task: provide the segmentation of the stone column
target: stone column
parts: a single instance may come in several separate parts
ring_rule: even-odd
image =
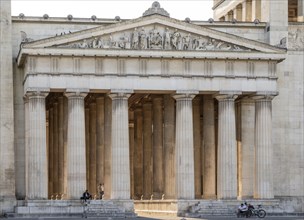
[[[242,21],[242,4],[241,4],[237,5],[237,6],[234,10],[234,14],[233,12],[234,18],[238,21]]]
[[[26,93],[29,99],[28,106],[28,114],[29,118],[28,122],[29,130],[29,142],[27,152],[27,175],[27,199],[48,199],[48,175],[47,160],[46,137],[46,115],[45,98],[47,95],[47,93],[38,92]]]
[[[135,198],[134,195],[134,112],[135,111],[131,110],[129,112],[129,137],[130,155],[130,194],[132,199]]]
[[[253,21],[252,20],[252,0],[246,0],[243,2],[242,9],[242,21],[247,22]]]
[[[173,98],[169,95],[164,95],[164,163],[165,161],[164,170],[164,174],[165,188],[164,192],[165,196],[165,199],[176,199],[176,193],[175,168],[175,102]]]
[[[59,178],[58,171],[59,167],[58,158],[59,151],[58,146],[58,102],[57,99],[53,105],[53,124],[54,122],[53,131],[53,188],[54,194],[58,194],[59,193],[58,188]]]
[[[64,97],[62,96],[58,98],[58,158],[57,156],[58,164],[58,193],[60,194],[64,194],[64,128],[64,113],[63,104],[64,106],[63,99]]]
[[[137,198],[138,199],[140,199],[143,194],[143,132],[143,119],[142,108],[137,106],[134,112],[134,137],[135,141],[134,152],[134,160],[136,161],[134,164],[134,191]]]
[[[68,134],[67,157],[67,199],[79,199],[79,195],[81,195],[86,187],[86,172],[85,141],[85,116],[84,99],[87,94],[85,93],[73,92],[69,92],[65,94],[68,98]]]
[[[104,112],[104,98],[103,96],[101,97],[97,97],[96,100],[96,111],[97,117],[96,124],[97,122],[96,129],[96,155],[97,159],[96,161],[97,165],[97,169],[96,178],[98,184],[100,183],[104,183],[104,161],[105,159],[104,154],[105,150],[104,141],[104,127],[105,123]]]
[[[304,22],[304,0],[298,0],[298,6],[297,10],[298,14],[298,18],[297,21],[300,22]]]
[[[216,199],[216,160],[215,127],[215,113],[214,98],[210,95],[204,95],[203,98],[203,147],[204,151],[203,155],[204,159],[203,170],[204,175],[203,180],[203,199]]]
[[[194,151],[194,166],[195,186],[195,198],[200,199],[201,199],[202,194],[201,189],[201,185],[202,181],[201,180],[201,164],[202,160],[201,155],[201,138],[200,119],[200,98],[198,95],[193,101],[193,131]]]
[[[255,177],[254,194],[254,198],[263,199],[270,199],[274,197],[273,188],[273,172],[272,157],[273,153],[272,140],[272,105],[271,101],[273,98],[273,96],[264,96],[263,95],[254,97],[255,101]]]
[[[86,166],[86,184],[89,188],[90,182],[90,178],[89,180],[90,174],[90,162],[89,158],[90,152],[90,134],[89,130],[90,126],[90,110],[88,106],[86,106],[85,109],[85,142],[86,146],[85,148]]]
[[[244,98],[238,103],[239,107],[239,118],[237,119],[239,127],[238,129],[238,154],[239,160],[238,158],[239,191],[239,195],[242,198],[252,198],[253,196],[254,175],[251,174],[254,170],[254,135],[255,126],[254,128],[255,120],[255,112],[254,101],[248,98]]]
[[[152,157],[153,159],[152,146],[152,104],[149,102],[145,102],[143,105],[143,163],[144,169],[143,167],[144,188],[144,198],[149,200],[153,192],[153,162]]]
[[[194,178],[194,162],[193,129],[193,121],[192,100],[194,97],[194,95],[188,94],[178,94],[173,96],[176,100],[176,163],[176,186],[177,188],[176,193],[177,199],[195,199],[195,192],[194,185],[195,187]]]
[[[97,154],[96,149],[96,105],[95,100],[91,100],[93,101],[89,104],[90,106],[90,116],[89,129],[90,139],[89,158],[89,170],[90,168],[89,175],[89,190],[92,194],[93,196],[97,193],[96,178],[96,152]]]
[[[52,197],[54,193],[53,186],[53,178],[54,180],[53,173],[54,155],[53,149],[54,151],[53,144],[54,124],[53,106],[51,106],[49,110],[49,148],[48,155],[49,153],[48,162],[48,173],[49,187],[48,185],[49,191],[49,195],[50,199]]]
[[[218,145],[217,176],[217,195],[218,199],[233,199],[237,198],[237,154],[236,137],[235,104],[234,100],[238,97],[235,95],[219,95],[215,97],[218,101],[219,114],[218,119]]]
[[[261,0],[252,0],[252,20],[254,21],[256,19],[261,20]]]
[[[68,143],[67,139],[68,121],[68,100],[64,95],[63,100],[63,107],[64,117],[63,124],[64,124],[63,128],[64,148],[64,155],[63,159],[64,173],[63,171],[64,179],[63,187],[64,189],[64,198],[66,198],[67,188],[67,141]]]
[[[104,194],[105,199],[110,199],[111,195],[111,157],[112,159],[111,152],[111,147],[112,119],[112,101],[110,97],[106,96],[105,99],[105,141],[104,139],[105,145],[105,178],[104,182],[105,192],[105,196]]]
[[[153,98],[153,194],[155,199],[160,198],[164,191],[164,185],[163,158],[163,112],[162,97],[158,96]]]
[[[111,93],[110,96],[112,100],[112,160],[111,167],[112,171],[111,180],[112,184],[111,193],[111,199],[130,199],[130,172],[129,149],[129,137],[128,114],[128,101],[129,95],[122,93]]]

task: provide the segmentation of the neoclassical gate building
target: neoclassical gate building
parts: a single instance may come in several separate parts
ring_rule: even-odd
[[[98,199],[97,186],[102,182],[105,186],[104,199],[116,202],[132,212],[135,201],[135,209],[148,209],[153,202],[161,204],[165,201],[183,201],[183,207],[177,207],[178,211],[185,210],[201,200],[226,200],[238,202],[237,199],[254,199],[279,203],[275,199],[279,192],[276,181],[283,176],[275,177],[278,161],[272,127],[277,124],[272,120],[273,100],[280,96],[281,83],[278,79],[288,55],[281,40],[279,47],[262,40],[266,26],[261,22],[237,24],[233,23],[193,22],[189,19],[182,21],[172,18],[157,2],[139,18],[130,20],[97,21],[93,15],[90,21],[76,21],[69,15],[66,21],[45,16],[42,21],[20,16],[14,19],[16,30],[23,33],[20,48],[13,48],[16,58],[14,62],[15,136],[15,194],[18,199],[27,201],[28,206],[38,206],[47,201],[59,200],[70,201],[78,200],[86,188],[92,193],[94,199]],[[50,26],[50,31],[45,30],[44,37],[36,38],[35,26],[45,23]],[[296,160],[300,164],[302,157],[303,139],[297,139],[295,152],[300,152]],[[296,184],[303,184],[303,171],[299,166]],[[291,203],[292,212],[302,212],[303,207]],[[61,34],[54,33],[55,25],[62,25]],[[77,31],[67,30],[74,21]],[[224,25],[231,26],[231,31],[223,31]],[[30,213],[29,209],[23,212],[19,205],[18,213]],[[303,122],[298,132],[303,135]],[[303,82],[300,86],[303,96]],[[17,39],[13,44],[21,42]]]

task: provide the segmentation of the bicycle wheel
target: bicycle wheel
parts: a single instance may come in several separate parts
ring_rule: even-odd
[[[264,218],[266,215],[266,211],[262,209],[261,208],[258,212],[258,217],[260,218]]]

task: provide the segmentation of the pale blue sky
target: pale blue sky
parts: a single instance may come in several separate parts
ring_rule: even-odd
[[[47,14],[51,17],[66,17],[69,13],[76,17],[90,18],[93,14],[100,18],[114,18],[115,16],[119,16],[123,19],[136,18],[142,16],[142,13],[150,7],[154,1],[148,0],[137,0],[135,1],[125,0],[51,0],[12,0],[12,15],[18,15],[22,12],[26,16],[43,16],[43,14]],[[213,0],[183,0],[178,1],[174,0],[160,0],[159,2],[162,7],[170,13],[170,17],[180,19],[182,20],[188,17],[192,20],[207,20],[212,17],[212,8]]]

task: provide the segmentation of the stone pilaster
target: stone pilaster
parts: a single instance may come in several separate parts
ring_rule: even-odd
[[[193,123],[192,100],[195,95],[185,94],[178,94],[173,96],[176,101],[176,151],[176,186],[177,188],[176,193],[177,199],[195,199],[195,192],[194,185],[195,187],[194,178],[194,160],[193,137]]]
[[[90,137],[89,133],[90,123],[90,110],[86,105],[85,110],[85,142],[86,146],[85,148],[86,166],[86,184],[89,188],[90,182],[90,178],[89,180],[90,172],[90,162],[89,158],[90,152]]]
[[[0,216],[2,212],[12,212],[13,210],[15,199],[15,165],[14,161],[15,157],[14,148],[14,93],[12,63],[12,34],[11,11],[11,1],[0,1],[0,51],[0,122]]]
[[[153,192],[154,198],[160,198],[164,191],[164,185],[163,158],[163,112],[162,97],[158,96],[153,98]]]
[[[112,159],[111,168],[112,172],[111,179],[112,184],[111,193],[111,199],[130,199],[130,172],[129,149],[129,140],[128,109],[128,101],[129,95],[122,93],[111,93],[110,96],[112,100],[112,153],[111,155]]]
[[[153,159],[152,148],[152,103],[150,102],[147,102],[143,103],[143,167],[144,167],[143,171],[144,185],[143,184],[144,190],[144,199],[150,199],[151,196],[153,192],[153,162],[152,157]]]
[[[48,93],[36,92],[27,93],[28,99],[28,114],[29,140],[27,151],[27,182],[27,199],[48,199],[48,175],[47,160],[46,137],[46,115],[45,98]]]
[[[217,195],[218,199],[233,199],[237,198],[237,154],[236,137],[235,104],[234,100],[238,97],[235,95],[219,95],[215,97],[218,101],[218,109],[219,113],[218,118],[218,141],[217,178]]]
[[[68,132],[67,155],[67,199],[79,199],[79,197],[83,192],[86,188],[86,170],[85,133],[85,117],[84,98],[86,95],[86,93],[70,92],[65,94],[68,99]]]
[[[254,197],[260,199],[270,199],[274,197],[273,188],[273,166],[272,157],[273,153],[272,140],[272,102],[273,96],[262,95],[254,97],[255,101],[255,178],[254,193]]]
[[[203,175],[204,173],[203,182],[203,199],[216,199],[216,160],[215,127],[215,113],[214,98],[210,95],[204,95],[203,100],[203,150],[204,148],[203,155],[204,158],[203,163]]]
[[[169,95],[164,95],[164,163],[165,161],[164,171],[165,191],[164,189],[165,199],[176,199],[176,195],[175,190],[176,190],[175,171],[175,120],[175,102],[173,98]]]

